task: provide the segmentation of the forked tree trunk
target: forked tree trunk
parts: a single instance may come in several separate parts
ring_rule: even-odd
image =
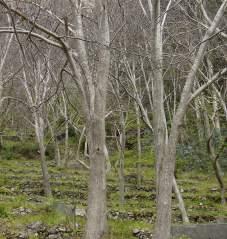
[[[167,132],[166,121],[164,111],[164,107],[163,92],[164,90],[162,72],[162,47],[161,24],[159,19],[161,15],[160,12],[160,0],[154,0],[153,3],[149,0],[152,23],[151,40],[152,52],[153,56],[152,60],[153,86],[154,121],[154,132],[155,144],[157,188],[157,215],[154,239],[170,239],[171,215],[172,187],[176,157],[176,147],[179,135],[179,128],[182,122],[188,106],[193,83],[201,62],[204,58],[204,54],[209,40],[214,33],[225,11],[227,4],[227,0],[223,1],[213,21],[207,31],[200,45],[191,68],[186,78],[186,82],[182,92],[180,101],[175,114],[174,115],[169,136]]]
[[[95,91],[94,92],[95,95],[91,95],[92,91],[90,93],[90,98],[92,103],[89,115],[87,115],[87,130],[90,164],[90,171],[88,195],[88,201],[87,222],[86,226],[85,239],[99,239],[103,238],[107,229],[106,206],[106,157],[105,150],[106,144],[105,121],[107,83],[108,79],[110,62],[110,52],[108,48],[110,42],[109,27],[106,1],[100,1],[102,0],[96,2],[98,11],[98,40],[100,44],[98,52],[98,57],[99,61],[97,67],[97,78],[95,82],[93,82]]]

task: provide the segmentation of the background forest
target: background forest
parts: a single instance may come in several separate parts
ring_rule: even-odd
[[[0,238],[74,238],[99,239],[142,238],[170,239],[171,223],[186,223],[227,222],[226,194],[227,146],[227,10],[227,0],[96,0],[0,0],[0,196]]]

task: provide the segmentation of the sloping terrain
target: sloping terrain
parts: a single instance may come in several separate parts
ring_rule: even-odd
[[[71,215],[62,211],[56,210],[55,205],[63,204],[68,205],[73,205],[77,209],[86,209],[88,171],[74,168],[67,169],[56,168],[52,162],[48,163],[50,173],[54,199],[46,199],[43,195],[40,166],[38,160],[24,160],[0,160],[0,238],[25,238],[28,231],[31,233],[29,238],[81,238],[85,217]],[[109,234],[108,238],[115,239],[127,238],[132,239],[134,238],[132,231],[136,229],[151,230],[155,219],[155,199],[154,166],[146,160],[144,162],[142,166],[143,181],[141,187],[137,187],[136,178],[136,170],[134,163],[130,158],[130,154],[126,156],[125,184],[125,205],[120,205],[119,200],[118,183],[119,185],[118,175],[114,167],[108,177],[108,183],[107,194],[108,202]],[[214,222],[227,219],[227,206],[220,205],[220,198],[218,186],[212,173],[208,174],[193,171],[177,175],[177,180],[184,198],[191,223],[197,223]],[[173,223],[181,223],[181,217],[178,209],[176,200],[174,198],[173,209]]]

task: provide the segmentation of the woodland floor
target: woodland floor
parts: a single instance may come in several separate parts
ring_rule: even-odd
[[[43,196],[40,166],[38,160],[0,160],[0,238],[24,238],[22,233],[26,228],[33,227],[35,222],[42,223],[42,227],[50,228],[48,230],[62,230],[65,234],[64,238],[81,238],[85,219],[81,217],[71,217],[60,214],[53,210],[53,204],[57,201],[73,204],[77,208],[85,208],[87,196],[87,184],[88,172],[84,170],[55,168],[52,162],[48,163],[50,173],[54,199],[47,199]],[[136,228],[151,231],[155,217],[155,198],[153,165],[145,160],[142,169],[143,178],[141,187],[137,187],[136,180],[136,169],[134,164],[130,159],[130,153],[126,158],[126,184],[125,205],[119,205],[118,180],[117,172],[113,169],[108,176],[108,216],[109,232],[108,239],[135,239],[132,232]],[[220,205],[220,197],[217,183],[214,175],[195,171],[179,174],[177,180],[184,198],[191,223],[198,223],[215,222],[222,218],[227,221],[227,206]],[[176,200],[174,198],[173,207],[173,223],[181,223],[181,217],[178,209]],[[36,233],[33,238],[58,238],[56,237],[46,237],[42,234]],[[225,180],[227,183],[227,176]]]

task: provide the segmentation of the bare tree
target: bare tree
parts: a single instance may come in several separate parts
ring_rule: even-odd
[[[155,239],[170,238],[171,212],[171,197],[176,155],[176,146],[179,134],[179,129],[188,106],[190,100],[193,83],[201,62],[203,59],[209,39],[213,36],[224,13],[227,5],[227,1],[223,1],[215,17],[200,43],[197,53],[188,75],[187,75],[181,98],[172,122],[170,131],[168,134],[167,127],[164,106],[164,95],[163,70],[162,63],[163,59],[162,48],[162,23],[160,19],[161,14],[160,5],[160,0],[152,1],[154,2],[149,1],[150,5],[149,9],[152,21],[151,38],[151,45],[153,57],[152,62],[153,94],[153,102],[154,108],[153,112],[154,116],[154,126],[155,146],[157,181],[157,217],[155,229]]]
[[[28,60],[25,55],[21,55],[21,59],[23,66],[23,74],[21,80],[23,86],[26,94],[27,100],[32,112],[32,117],[34,122],[31,122],[34,127],[35,131],[36,138],[39,146],[41,165],[43,177],[43,181],[44,191],[46,196],[52,196],[52,194],[49,179],[49,175],[47,166],[45,153],[46,149],[44,141],[44,128],[45,130],[44,113],[45,111],[44,102],[49,94],[50,86],[50,80],[49,65],[48,60],[41,64],[41,59],[37,59],[37,62],[27,64]]]

